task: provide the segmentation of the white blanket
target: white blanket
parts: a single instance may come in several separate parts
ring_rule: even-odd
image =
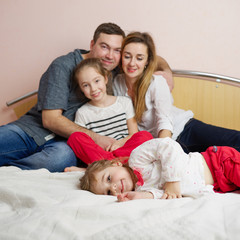
[[[61,240],[96,239],[96,240],[107,239],[145,239],[202,239],[207,240],[216,239],[220,240],[231,239],[240,239],[240,193],[216,194],[212,194],[195,199],[188,197],[180,199],[166,200],[138,200],[120,203],[116,201],[116,197],[95,195],[89,192],[83,191],[78,189],[78,180],[81,175],[79,172],[63,173],[51,173],[45,169],[26,171],[21,170],[15,167],[0,167],[0,240],[16,240],[21,239],[28,240]]]

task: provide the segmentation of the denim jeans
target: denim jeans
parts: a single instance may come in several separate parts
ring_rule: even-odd
[[[35,143],[34,139],[27,134],[20,128],[12,123],[5,125],[0,127],[0,166],[15,166],[25,170],[26,169],[34,169],[45,168],[52,172],[59,172],[63,171],[65,167],[72,166],[77,164],[77,159],[74,153],[70,147],[66,143],[66,141],[53,139],[48,141],[43,145],[39,146]]]
[[[234,148],[240,152],[240,131],[233,130],[219,127],[204,123],[196,119],[192,119],[186,124],[184,129],[177,139],[177,140],[181,145],[186,153],[191,152],[201,152],[205,151],[208,147],[213,146],[229,146]]]

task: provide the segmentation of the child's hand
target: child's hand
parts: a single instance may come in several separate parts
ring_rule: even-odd
[[[123,146],[125,142],[124,139],[119,139],[121,140],[118,140],[109,145],[106,149],[106,151],[110,151],[111,152]]]
[[[119,202],[127,201],[131,200],[140,199],[153,199],[153,194],[150,192],[141,192],[129,191],[131,192],[126,192],[118,195],[117,197]]]
[[[101,134],[96,134],[96,137],[93,139],[95,142],[97,144],[102,148],[107,151],[108,147],[112,145],[116,140],[116,139],[106,136],[100,135]]]
[[[166,182],[164,186],[164,191],[165,189],[163,196],[162,195],[161,199],[171,199],[180,198],[182,197],[180,189],[180,183],[179,181],[177,182]]]

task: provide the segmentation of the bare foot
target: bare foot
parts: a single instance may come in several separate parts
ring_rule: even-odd
[[[68,172],[79,171],[81,172],[86,170],[86,168],[81,168],[73,166],[69,167],[66,167],[64,170],[64,172]]]

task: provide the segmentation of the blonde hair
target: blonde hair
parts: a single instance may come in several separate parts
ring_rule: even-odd
[[[144,44],[147,48],[148,55],[147,64],[142,74],[136,82],[135,81],[134,88],[134,99],[135,117],[138,122],[141,121],[143,113],[146,109],[145,100],[145,96],[152,79],[152,76],[157,67],[157,58],[154,41],[150,35],[150,34],[143,32],[144,33],[138,32],[133,32],[129,34],[128,34],[126,38],[123,40],[122,47],[122,51],[125,47],[125,46],[131,43],[140,43]]]
[[[80,186],[81,190],[86,190],[94,193],[95,185],[97,181],[95,176],[97,172],[99,172],[109,167],[111,167],[115,164],[113,163],[122,162],[123,165],[121,166],[127,168],[130,174],[134,184],[135,186],[135,184],[138,180],[136,176],[133,172],[133,170],[129,167],[127,163],[125,163],[127,158],[115,158],[117,159],[109,160],[104,160],[96,161],[90,164],[87,168],[83,177],[81,178],[80,179]]]

